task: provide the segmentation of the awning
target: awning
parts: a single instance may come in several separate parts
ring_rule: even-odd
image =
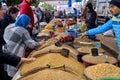
[[[83,0],[75,0],[75,2],[81,2]]]

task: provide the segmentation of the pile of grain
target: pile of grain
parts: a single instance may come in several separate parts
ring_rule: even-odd
[[[41,49],[54,44],[54,43],[58,41],[59,40],[55,38],[51,38],[49,39],[42,45],[37,49]]]
[[[29,63],[25,63],[21,66],[20,71],[23,76],[27,71],[31,71],[30,70],[39,66],[39,67],[43,67],[47,65],[45,64],[57,64],[55,65],[60,64],[65,64],[67,66],[73,68],[71,69],[76,69],[74,70],[81,72],[79,73],[83,73],[84,67],[83,65],[74,59],[70,57],[68,58],[67,58],[63,56],[58,53],[52,53],[54,54],[50,53],[48,54],[47,54],[37,58],[36,61]]]
[[[106,77],[118,77],[116,76],[120,77],[120,68],[117,67],[111,64],[105,63],[101,63],[103,64],[100,64],[88,67],[89,68],[86,68],[85,72],[86,76],[93,79],[94,80],[98,80],[99,78]]]
[[[76,50],[82,53],[91,53],[91,49],[94,47],[86,46],[84,46],[79,48]],[[98,48],[98,53],[104,53],[104,50],[102,48]]]
[[[73,48],[65,44],[64,44],[60,47],[58,47],[54,45],[49,46],[44,48],[37,51],[35,51],[31,53],[30,54],[31,57],[38,57],[42,55],[43,53],[43,55],[47,53],[51,50],[62,49],[64,48],[69,50],[70,52],[70,56],[74,57],[77,61],[77,55],[79,54],[78,51],[77,51]]]
[[[46,67],[46,64],[61,65],[61,64],[65,64],[66,67],[69,67],[71,69],[71,71],[74,71],[79,74],[78,74],[83,76],[83,72],[85,68],[83,64],[78,62],[78,61],[76,61],[75,59],[69,56],[68,58],[65,57],[61,55],[59,53],[48,53],[48,54],[42,56],[37,58],[36,61],[30,63],[25,63],[20,67],[20,72],[22,76],[26,75],[26,73],[30,72],[30,71],[34,71],[35,68],[38,68],[38,67],[42,69],[40,71],[42,70],[43,67]],[[65,71],[63,72],[63,71],[60,71],[61,73],[56,72],[57,74],[56,75],[59,75],[62,76],[63,74],[67,74]],[[51,76],[48,79],[44,79],[44,80],[52,80],[52,78],[55,78],[55,76],[52,77],[52,78],[50,78]],[[77,77],[74,80],[79,80],[78,77],[81,77],[77,75]],[[37,80],[37,78],[36,79],[32,79],[32,78],[30,80]],[[40,74],[43,75],[43,73],[39,72]],[[45,72],[46,74],[50,74],[50,73]],[[68,75],[72,75],[72,74],[68,73]],[[42,78],[42,76],[41,77],[42,80],[45,76],[43,76],[43,78]],[[51,75],[54,75],[54,74],[52,74],[52,72],[51,72]],[[58,80],[59,78],[53,80]],[[61,80],[66,80],[66,78]],[[70,79],[68,78],[69,80],[73,80],[73,79]],[[64,77],[61,77],[61,78],[64,78]],[[28,80],[28,79],[25,79],[25,80]],[[36,72],[35,74],[37,74]],[[75,76],[74,74],[73,76]],[[62,74],[62,73],[64,73]],[[45,71],[46,71],[46,70]],[[48,70],[47,70],[48,71]],[[58,70],[59,71],[59,70]],[[53,72],[54,73],[54,72]],[[34,75],[34,74],[33,74]],[[67,76],[67,75],[66,75]],[[85,80],[85,79],[84,80]]]
[[[75,38],[74,42],[80,41],[83,42],[92,42],[92,40],[87,38],[88,37],[83,37],[82,40],[79,36],[78,38]]]
[[[19,80],[85,80],[84,77],[79,77],[81,76],[80,73],[78,77],[77,75],[67,72],[68,71],[63,71],[58,69],[54,70],[56,69],[52,70],[54,69],[45,69],[47,70],[43,70],[29,76],[25,77]]]
[[[82,60],[86,62],[96,64],[105,63],[106,59],[106,55],[94,56],[88,55],[86,55],[82,57]],[[109,55],[108,62],[112,64],[118,63],[117,62],[117,61],[114,57],[110,57]]]

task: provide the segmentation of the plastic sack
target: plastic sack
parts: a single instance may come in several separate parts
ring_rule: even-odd
[[[114,34],[113,29],[111,29],[103,33],[104,36],[110,36],[114,37]]]
[[[87,27],[84,21],[82,21],[80,26],[80,30],[81,32],[85,32],[87,29]]]

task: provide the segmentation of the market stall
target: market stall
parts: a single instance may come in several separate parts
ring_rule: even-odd
[[[20,68],[17,73],[13,79],[14,80],[16,80],[16,78],[19,80],[61,80],[88,80],[88,79],[92,80],[96,80],[103,77],[106,77],[106,71],[103,71],[104,74],[101,76],[97,76],[96,78],[97,73],[93,74],[91,74],[92,72],[91,65],[94,65],[95,67],[103,64],[104,62],[103,66],[100,66],[100,70],[102,71],[102,70],[101,68],[105,66],[109,66],[109,65],[114,67],[115,65],[116,70],[119,69],[116,65],[117,65],[117,61],[116,58],[106,54],[106,50],[104,50],[101,46],[101,45],[100,41],[95,41],[91,40],[86,37],[85,37],[82,39],[77,36],[73,36],[80,33],[76,32],[74,32],[71,34],[65,33],[67,32],[65,31],[69,29],[74,31],[75,30],[79,31],[79,29],[75,27],[76,24],[71,22],[71,21],[72,20],[68,20],[55,19],[45,26],[45,27],[37,36],[40,40],[41,36],[43,38],[47,36],[45,44],[44,44],[32,51],[28,57],[36,57],[36,61],[29,63],[25,63],[20,66]],[[120,77],[119,72],[115,72],[117,73],[116,75],[112,74],[107,75],[107,77],[112,76],[116,77]],[[105,67],[108,69],[107,71],[114,72],[114,70],[110,70],[112,68],[110,67]],[[71,23],[71,25],[68,25],[69,22],[69,24]],[[66,25],[67,20],[68,22]],[[97,69],[98,68],[94,69],[97,70]],[[96,71],[92,70],[94,71],[93,73]],[[89,68],[90,65],[90,70]]]

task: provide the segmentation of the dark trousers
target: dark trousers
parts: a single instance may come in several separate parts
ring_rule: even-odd
[[[51,18],[45,18],[46,22],[49,23],[50,19]]]
[[[9,77],[6,71],[4,71],[4,65],[1,65],[0,63],[0,80],[12,80],[12,77]]]

